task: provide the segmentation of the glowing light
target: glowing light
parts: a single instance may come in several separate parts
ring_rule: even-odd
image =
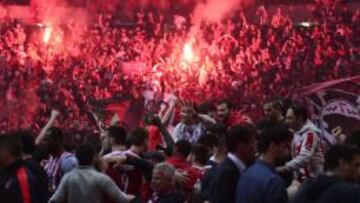
[[[194,57],[194,56],[191,44],[187,43],[186,43],[183,48],[183,56],[186,61],[189,62],[193,61]]]
[[[301,22],[300,25],[306,27],[310,27],[311,25],[311,23],[309,22]]]
[[[44,32],[43,38],[43,42],[47,44],[49,42],[53,29],[51,26],[46,26]]]

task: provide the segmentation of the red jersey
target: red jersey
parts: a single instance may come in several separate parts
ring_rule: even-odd
[[[236,125],[243,123],[253,124],[253,123],[250,117],[247,116],[238,111],[232,111],[226,123],[226,125],[229,129],[230,128]]]
[[[161,133],[158,127],[151,125],[149,126],[147,126],[146,129],[148,132],[148,149],[149,151],[153,151],[157,150],[156,147],[158,145],[164,145],[164,144]]]
[[[188,194],[190,194],[192,191],[195,184],[202,176],[202,172],[199,170],[191,166],[185,159],[173,156],[168,159],[167,162],[173,165],[175,168],[185,172],[188,174],[188,181],[183,185],[184,191]]]
[[[143,177],[143,172],[141,168],[138,168],[132,165],[126,164],[124,164],[119,167],[115,168],[111,165],[109,167],[106,172],[115,182],[117,185],[124,193],[139,196],[141,196],[141,192],[143,184],[144,184]],[[125,155],[134,158],[142,159],[138,155],[129,150],[122,152]]]

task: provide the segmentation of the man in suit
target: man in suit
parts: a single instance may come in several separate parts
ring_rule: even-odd
[[[231,203],[235,202],[235,196],[237,181],[240,177],[245,168],[253,162],[255,157],[256,145],[256,136],[257,132],[255,128],[251,125],[247,124],[242,124],[234,126],[230,129],[226,136],[226,143],[228,151],[227,157],[225,159],[220,165],[212,181],[211,186],[211,190],[210,199],[212,203],[217,203],[224,202]]]

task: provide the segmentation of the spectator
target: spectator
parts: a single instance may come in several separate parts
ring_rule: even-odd
[[[93,148],[89,145],[84,145],[79,147],[76,151],[76,157],[79,162],[79,167],[78,167],[65,175],[55,193],[51,198],[49,202],[53,203],[60,202],[67,202],[71,203],[87,201],[85,202],[104,202],[106,197],[115,202],[128,202],[132,197],[128,196],[121,191],[119,189],[113,181],[109,177],[98,172],[94,169],[94,165],[97,158],[97,154]]]
[[[326,154],[325,159],[324,169],[325,169],[324,173],[314,178],[308,180],[304,182],[295,196],[294,203],[306,202],[310,203],[314,202],[318,202],[322,194],[326,191],[332,186],[338,183],[345,182],[353,182],[358,180],[359,174],[356,167],[360,162],[360,155],[358,150],[345,146],[337,145],[339,146],[334,146],[329,149]]]
[[[61,129],[55,127],[51,127],[47,132],[43,140],[43,144],[49,154],[48,159],[44,160],[42,164],[47,173],[49,182],[49,190],[52,194],[56,189],[63,175],[72,170],[78,164],[75,156],[71,153],[64,150],[64,136]]]
[[[358,184],[341,183],[337,183],[324,192],[319,201],[321,203],[326,203],[345,202],[360,202],[360,189]]]
[[[105,159],[113,156],[120,153],[120,154],[126,150],[126,139],[127,133],[125,129],[121,127],[112,126],[108,128],[107,132],[107,136],[103,142],[109,142],[111,148],[111,152],[104,155],[104,157]],[[105,151],[107,150],[102,150]]]
[[[151,184],[154,191],[154,192],[149,202],[154,203],[169,203],[167,202],[176,203],[181,203],[185,202],[185,200],[184,196],[177,192],[176,193],[175,186],[175,168],[169,164],[167,163],[160,163],[156,165],[155,166],[153,172]]]
[[[261,203],[284,203],[288,202],[288,198],[285,183],[280,176],[276,173],[275,168],[278,162],[280,161],[290,153],[291,149],[292,133],[285,129],[277,129],[264,130],[262,134],[259,143],[260,157],[254,164],[245,171],[239,179],[236,192],[236,202]]]
[[[240,112],[234,111],[234,108],[232,104],[228,101],[223,100],[225,101],[220,101],[217,106],[217,116],[218,122],[225,124],[228,128],[231,128],[233,126],[244,123],[252,123],[251,119],[248,117],[243,115],[242,116]]]
[[[268,130],[274,128],[282,128],[287,129],[289,128],[287,124],[286,123],[285,118],[283,114],[285,107],[284,102],[282,98],[280,98],[274,97],[266,101],[263,107],[265,115],[265,119],[260,122],[258,126],[259,130],[261,131]],[[291,184],[293,180],[293,172],[291,171],[287,171],[289,172],[284,172],[279,175],[285,180],[287,186],[291,185]],[[288,157],[284,157],[282,161],[277,163],[279,167],[283,165],[287,162],[291,160],[291,154],[289,154]]]
[[[191,157],[192,167],[198,171],[199,176],[195,183],[192,197],[192,201],[198,201],[202,202],[206,200],[208,196],[207,192],[210,185],[206,179],[205,174],[209,173],[213,166],[209,165],[208,163],[210,155],[210,153],[207,147],[203,145],[199,144],[196,144],[192,146],[192,147]]]
[[[20,139],[17,134],[8,134],[6,135],[0,135],[0,196],[1,200],[9,202],[18,203],[29,202],[46,202],[46,199],[44,199],[44,193],[47,193],[42,190],[46,187],[36,174],[32,170],[24,161],[22,158],[23,155],[22,150],[22,144]]]
[[[33,155],[36,149],[36,148],[33,137],[31,135],[28,131],[20,131],[12,134],[12,136],[19,136],[22,144],[23,157],[24,163],[30,170],[34,175],[37,180],[37,183],[40,188],[41,192],[42,195],[40,199],[39,198],[40,203],[44,203],[48,201],[49,197],[48,196],[48,179],[46,171],[42,168],[38,161],[33,158]]]
[[[99,21],[79,26],[70,25],[64,35],[79,33],[68,38],[61,37],[61,26],[54,24],[54,34],[59,33],[59,37],[50,36],[49,43],[33,39],[23,24],[10,18],[5,19],[0,29],[3,39],[0,43],[0,63],[3,68],[0,72],[2,97],[0,103],[6,105],[6,112],[2,111],[0,122],[3,132],[33,125],[35,132],[43,123],[43,116],[55,106],[63,111],[60,126],[63,130],[80,131],[86,126],[91,131],[98,130],[92,116],[88,116],[90,110],[96,112],[100,111],[99,106],[93,106],[90,101],[119,98],[122,94],[135,98],[142,94],[141,90],[143,85],[154,80],[161,81],[161,88],[164,93],[176,92],[180,100],[194,100],[198,103],[207,100],[217,101],[227,98],[238,103],[246,113],[256,121],[262,115],[259,106],[267,97],[275,94],[286,95],[296,88],[322,81],[357,75],[356,50],[358,31],[357,27],[359,12],[351,13],[347,5],[339,2],[330,2],[317,1],[314,5],[314,18],[308,20],[315,22],[306,27],[295,26],[285,12],[280,10],[273,16],[269,16],[266,8],[261,6],[255,16],[259,21],[249,21],[243,13],[235,18],[218,23],[204,23],[195,34],[193,48],[196,61],[185,65],[182,56],[182,47],[187,38],[186,32],[190,27],[179,30],[171,30],[164,26],[163,14],[159,11],[159,17],[139,18],[142,26],[135,29],[110,27],[111,15],[100,15]],[[141,79],[135,73],[135,69],[129,68],[129,72],[124,70],[127,66],[134,67],[138,64],[146,64],[141,74],[147,76]],[[305,73],[306,81],[297,76],[300,72]],[[63,44],[69,45],[70,49],[64,49]],[[9,115],[21,114],[15,118]],[[35,94],[27,94],[33,90]],[[141,16],[147,16],[145,11]]]
[[[283,102],[280,98],[273,98],[265,102],[264,106],[265,120],[262,121],[258,126],[260,130],[263,130],[269,128],[276,127],[274,128],[279,127],[288,128],[288,127],[285,122],[285,118],[283,115],[283,111],[284,107]]]
[[[201,173],[193,167],[192,167],[191,163],[188,162],[188,158],[191,152],[192,148],[192,147],[191,143],[185,140],[179,140],[179,141],[175,143],[173,156],[169,158],[168,158],[166,162],[172,165],[178,170],[187,173],[188,177],[188,179],[185,183],[181,185],[181,189],[185,194],[189,195],[193,190],[195,184],[197,180],[201,177]]]
[[[237,125],[231,128],[228,133],[226,137],[226,143],[228,151],[228,154],[224,161],[220,164],[212,181],[211,186],[210,201],[214,203],[221,202],[228,202],[230,203],[235,202],[235,198],[237,181],[239,180],[246,167],[250,165],[253,160],[255,155],[256,145],[256,130],[254,127],[244,124],[246,125]]]
[[[295,171],[297,179],[301,182],[311,177],[314,177],[318,175],[323,172],[324,154],[322,141],[319,129],[308,119],[308,115],[306,107],[296,104],[288,109],[286,117],[288,123],[290,127],[294,132],[294,136],[292,146],[292,160],[288,162],[283,166],[278,168],[278,172]]]
[[[182,106],[180,114],[181,118],[181,122],[176,126],[174,130],[173,135],[176,141],[179,140],[183,140],[183,139],[188,141],[191,143],[196,143],[199,138],[205,131],[205,129],[203,125],[198,119],[196,113],[197,115],[195,108],[191,104],[187,104]]]
[[[133,160],[138,164],[140,161],[140,165],[132,163],[125,164],[121,171],[122,171],[122,180],[120,188],[122,188],[126,193],[142,197],[142,186],[145,184],[144,179],[149,181],[151,174],[153,165],[143,160],[144,153],[147,151],[147,143],[148,135],[147,131],[143,128],[136,128],[130,132],[127,139],[129,144],[130,144],[130,148],[123,153],[126,155],[126,159]]]
[[[123,179],[122,174],[117,165],[120,159],[122,158],[123,160],[119,162],[123,162],[126,160],[125,153],[126,149],[127,151],[126,144],[126,130],[120,127],[111,126],[107,131],[107,137],[104,138],[103,142],[110,142],[111,152],[106,154],[102,157],[105,162],[106,174],[112,178],[119,187],[121,187]],[[107,150],[103,150],[101,151],[105,151]]]

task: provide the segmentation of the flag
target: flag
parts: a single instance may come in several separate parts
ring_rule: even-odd
[[[98,121],[106,125],[106,126],[110,126],[114,120],[114,116],[117,117],[118,124],[124,128],[129,131],[134,128],[139,126],[142,122],[142,118],[145,110],[144,105],[144,99],[142,98],[125,97],[120,99],[108,99],[98,100],[92,103],[92,108],[96,115]]]
[[[345,136],[350,135],[352,131],[359,127],[360,121],[360,76],[356,76],[354,77],[328,81],[316,84],[300,89],[293,93],[292,97],[297,100],[302,100],[309,106],[312,119],[322,132],[322,136],[329,145],[336,144],[336,140],[333,134],[340,129]]]

